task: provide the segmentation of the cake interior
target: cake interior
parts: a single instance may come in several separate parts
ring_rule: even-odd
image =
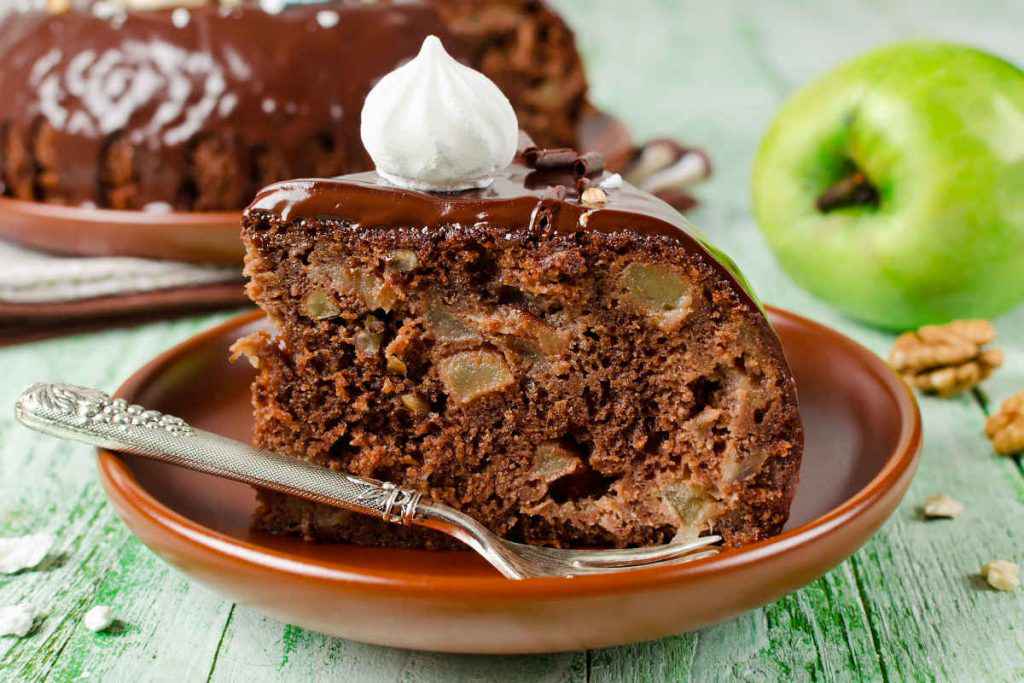
[[[550,546],[623,547],[662,543],[715,531],[731,546],[756,541],[782,530],[800,466],[801,434],[794,387],[777,339],[759,310],[703,251],[670,238],[627,231],[560,234],[532,229],[456,224],[425,228],[359,225],[332,218],[286,220],[272,211],[250,210],[244,224],[250,297],[268,313],[278,332],[243,338],[235,348],[259,367],[254,387],[257,444],[340,471],[397,483],[469,514],[507,539]],[[384,524],[360,515],[263,491],[257,526],[273,533],[299,534],[310,540],[447,548],[454,542],[432,531]]]

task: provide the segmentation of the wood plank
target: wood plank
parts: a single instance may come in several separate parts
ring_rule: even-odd
[[[229,604],[170,569],[140,544],[116,517],[97,482],[93,449],[39,436],[15,423],[10,408],[20,391],[35,380],[67,381],[110,390],[157,352],[228,316],[219,314],[151,325],[127,332],[119,330],[0,349],[0,364],[7,374],[0,390],[0,430],[0,535],[14,535],[40,530],[51,530],[58,540],[54,558],[43,570],[0,577],[0,605],[28,601],[47,612],[29,639],[0,638],[0,680],[75,680],[84,676],[109,678],[116,671],[117,680],[194,680],[206,677]],[[98,602],[112,605],[123,622],[110,633],[91,634],[79,622],[85,612]]]
[[[540,683],[576,683],[586,680],[586,654],[582,653],[539,656],[499,657],[456,655],[401,650],[346,641],[277,622],[247,608],[238,606],[224,635],[223,645],[210,681],[313,680],[358,681],[369,683],[400,680],[404,682],[528,680]]]

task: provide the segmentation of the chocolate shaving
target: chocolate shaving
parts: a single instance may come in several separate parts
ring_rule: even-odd
[[[577,194],[581,195],[587,188],[591,186],[592,182],[590,178],[584,177],[578,177],[575,185]]]
[[[579,156],[576,151],[570,148],[558,148],[548,149],[530,148],[523,151],[523,157],[527,166],[536,169],[550,169],[572,167],[577,160]]]
[[[573,164],[573,170],[578,177],[584,177],[599,174],[604,170],[604,160],[602,154],[595,152],[589,152],[577,157]]]

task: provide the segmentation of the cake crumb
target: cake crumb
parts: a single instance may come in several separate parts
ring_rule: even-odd
[[[1014,591],[1020,586],[1019,567],[1017,564],[1004,560],[996,560],[988,563],[983,566],[980,571],[981,575],[988,583],[991,587],[997,590],[1010,592]]]
[[[962,503],[944,494],[936,494],[925,499],[923,507],[923,511],[926,517],[931,518],[956,518],[964,511],[964,507]]]
[[[83,623],[88,630],[95,632],[99,632],[108,629],[114,622],[113,612],[110,606],[102,605],[97,605],[88,611],[83,618]]]
[[[33,606],[26,603],[0,607],[0,636],[8,636],[25,637],[32,629],[38,614]]]
[[[39,533],[20,537],[0,538],[0,574],[12,574],[23,570],[37,567],[48,554],[54,543],[54,537],[47,533]]]
[[[1020,452],[1024,452],[1024,391],[1020,391],[1004,401],[999,410],[986,420],[985,431],[997,453],[1005,455],[1010,455]]]

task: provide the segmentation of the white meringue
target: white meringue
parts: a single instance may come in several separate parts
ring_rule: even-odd
[[[459,63],[448,54],[437,36],[428,36],[414,59],[383,77],[367,96],[362,112],[361,133],[363,143],[374,162],[378,175],[394,185],[410,189],[445,192],[488,187],[497,172],[511,163],[518,147],[519,129],[516,115],[509,101],[492,81],[482,74]]]

